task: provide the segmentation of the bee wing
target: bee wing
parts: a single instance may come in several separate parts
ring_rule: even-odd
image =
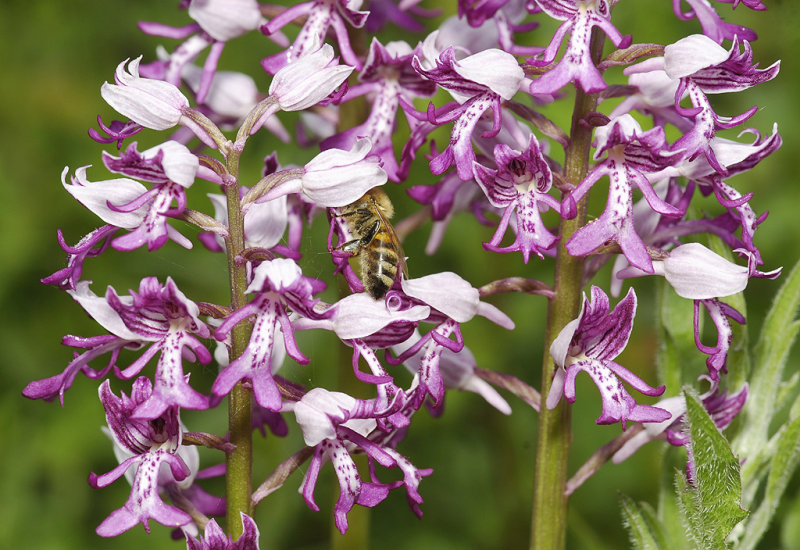
[[[398,266],[407,280],[409,277],[403,249],[400,241],[392,225],[384,214],[381,208],[376,206],[375,211],[384,227],[398,255]]]

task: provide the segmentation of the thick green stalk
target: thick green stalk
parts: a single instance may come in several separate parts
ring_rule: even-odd
[[[563,398],[552,411],[543,406],[540,411],[534,487],[531,540],[530,549],[535,550],[560,550],[566,547],[567,496],[565,492],[569,449],[571,438],[571,406]],[[556,257],[554,295],[549,303],[545,339],[541,392],[544,401],[549,393],[555,366],[549,351],[550,346],[563,327],[578,315],[582,299],[584,258],[570,256],[564,246],[569,239],[586,221],[587,197],[578,204],[576,217],[570,220],[562,219],[560,225],[560,240]],[[588,174],[592,129],[585,121],[587,115],[597,108],[597,96],[576,89],[570,141],[566,150],[564,171],[566,180],[575,186]],[[595,32],[592,38],[592,58],[597,61],[602,53],[603,35]]]
[[[228,405],[229,423],[229,440],[236,448],[226,456],[226,488],[227,510],[226,517],[228,534],[235,540],[242,534],[241,512],[252,516],[251,494],[252,490],[252,451],[251,392],[243,387],[240,381],[230,393]],[[247,285],[245,265],[236,261],[244,248],[243,214],[240,207],[238,177],[238,166],[239,154],[233,151],[228,157],[228,171],[236,183],[226,187],[226,192],[230,235],[227,243],[228,267],[231,292],[231,308],[237,310],[246,304],[245,292]],[[243,353],[248,343],[252,326],[248,323],[239,323],[232,331],[230,360],[232,361]]]

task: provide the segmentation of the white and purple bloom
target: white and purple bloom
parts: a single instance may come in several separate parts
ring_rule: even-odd
[[[369,137],[372,142],[372,152],[380,157],[385,171],[391,181],[402,181],[407,175],[407,169],[402,174],[394,155],[392,138],[395,131],[398,106],[408,109],[414,97],[432,97],[436,90],[436,85],[415,72],[411,63],[413,56],[419,53],[418,48],[414,50],[405,42],[399,41],[383,45],[377,39],[373,38],[365,65],[359,76],[361,83],[350,88],[343,98],[342,102],[367,94],[372,95],[372,104],[370,112],[365,122],[328,138],[322,142],[322,149],[334,148],[350,149],[359,137]]]
[[[591,286],[591,301],[585,297],[580,315],[564,327],[551,345],[550,352],[557,367],[546,405],[550,409],[555,407],[563,395],[570,403],[575,401],[575,378],[579,372],[584,371],[591,376],[601,394],[603,410],[596,424],[612,424],[619,421],[624,429],[627,422],[661,422],[670,418],[670,413],[663,409],[648,405],[638,404],[620,382],[625,381],[638,391],[649,396],[658,396],[664,392],[665,386],[653,388],[629,370],[612,360],[625,349],[631,332],[636,308],[636,295],[632,288],[611,312],[607,295],[598,287]]]
[[[718,129],[733,128],[751,117],[757,110],[756,106],[737,116],[731,117],[717,115],[710,103],[707,94],[738,92],[772,79],[778,74],[780,62],[776,62],[768,68],[761,70],[752,61],[752,49],[747,41],[743,41],[743,48],[740,53],[738,39],[734,39],[731,49],[727,51],[705,35],[691,35],[665,47],[664,58],[650,59],[629,71],[663,70],[671,79],[680,80],[675,95],[675,106],[679,114],[695,121],[693,127],[671,146],[673,150],[683,149],[686,157],[692,159],[702,154],[714,170],[723,176],[727,175],[727,170],[717,159],[710,142]],[[688,95],[692,105],[690,109],[679,105],[684,95]]]
[[[250,380],[256,401],[263,408],[275,411],[282,407],[281,394],[271,374],[280,367],[280,363],[273,363],[273,349],[278,324],[283,335],[283,341],[287,354],[301,364],[305,364],[309,361],[299,350],[294,339],[292,324],[286,311],[287,305],[295,313],[313,319],[319,319],[330,315],[330,313],[318,313],[313,309],[318,300],[311,297],[325,288],[321,281],[303,276],[299,267],[293,260],[281,258],[261,263],[254,271],[253,279],[245,292],[258,294],[253,301],[231,314],[215,331],[215,337],[222,341],[235,325],[252,315],[256,315],[249,344],[244,352],[221,371],[211,390],[218,398],[227,395],[240,380]]]
[[[511,408],[507,401],[487,382],[476,374],[478,367],[474,356],[468,347],[464,346],[461,350],[456,352],[447,347],[442,346],[436,351],[440,353],[438,368],[445,390],[454,389],[473,392],[483,397],[485,401],[502,413],[507,415],[511,414]],[[432,352],[424,347],[416,354],[403,361],[404,366],[413,374],[424,373],[431,361]],[[404,353],[421,339],[419,332],[415,331],[412,337],[392,347],[392,351],[397,355],[407,356]],[[427,347],[432,347],[431,341]]]
[[[368,437],[376,428],[375,418],[396,412],[395,408],[380,411],[373,401],[356,399],[344,393],[328,391],[322,388],[314,388],[291,407],[302,430],[306,444],[315,448],[311,463],[303,481],[301,491],[309,507],[316,511],[320,510],[312,497],[320,469],[328,460],[332,461],[339,483],[341,491],[334,510],[335,524],[342,534],[348,529],[347,514],[355,504],[372,507],[384,500],[390,490],[401,486],[405,487],[413,511],[422,516],[418,506],[422,501],[417,490],[420,479],[432,473],[432,469],[418,469],[390,446],[374,442]],[[350,454],[357,449],[365,452],[370,462],[370,482],[361,478]],[[375,462],[386,468],[399,468],[403,473],[403,480],[387,483],[380,482],[375,475]]]
[[[226,42],[258,28],[265,21],[261,14],[257,0],[195,0],[188,3],[188,14],[196,23],[177,28],[153,22],[139,22],[139,28],[146,34],[184,41],[159,64],[159,78],[177,87],[184,76],[186,67],[206,48],[210,46],[210,50],[207,56],[195,90],[198,104],[205,103],[213,82],[218,74],[216,70]],[[276,34],[275,41],[284,46],[288,43],[284,36]]]
[[[104,381],[99,388],[99,396],[104,407],[111,435],[121,464],[104,475],[90,474],[89,482],[95,488],[106,487],[134,467],[130,497],[124,506],[111,514],[96,528],[99,536],[112,537],[128,530],[138,523],[142,523],[148,533],[150,518],[166,526],[178,527],[188,524],[192,519],[188,513],[164,503],[159,496],[159,490],[169,484],[191,485],[198,466],[197,450],[185,451],[181,444],[182,431],[179,420],[178,408],[174,406],[168,407],[152,419],[142,419],[136,416],[136,412],[153,397],[153,386],[149,379],[140,376],[133,384],[130,399],[123,391],[118,398],[111,392],[109,380]]]
[[[664,259],[652,262],[653,271],[649,273],[630,267],[623,270],[617,276],[621,278],[653,274],[663,276],[680,297],[696,300],[704,300],[729,296],[742,291],[746,288],[750,277],[773,279],[780,274],[781,269],[765,272],[757,271],[755,256],[747,250],[741,249],[734,250],[748,259],[748,266],[740,266],[729,261],[699,243],[687,243],[678,246],[667,253]]]
[[[356,28],[362,28],[369,15],[369,11],[359,11],[363,0],[312,0],[287,8],[279,15],[263,25],[261,29],[264,34],[269,36],[299,17],[306,16],[305,21],[293,44],[285,51],[262,60],[262,66],[269,74],[275,74],[283,67],[317,49],[323,42],[330,27],[332,27],[337,38],[341,54],[346,63],[360,70],[362,65],[358,57],[352,48],[345,22]]]
[[[445,389],[445,382],[440,367],[443,353],[448,350],[454,353],[460,353],[465,347],[459,324],[469,321],[476,315],[480,315],[509,330],[514,328],[514,322],[496,307],[480,300],[479,292],[464,279],[452,272],[442,272],[415,279],[402,280],[402,288],[407,298],[413,303],[425,304],[431,308],[431,313],[425,322],[436,323],[435,327],[411,345],[400,345],[405,350],[391,363],[401,363],[417,356],[413,361],[420,365],[415,377],[419,381],[413,394],[413,402],[416,407],[421,406],[426,396],[430,395],[435,406],[441,405]],[[389,299],[401,299],[399,293]],[[452,334],[456,340],[451,339]]]
[[[224,533],[215,520],[211,519],[206,525],[204,531],[204,536],[197,540],[186,533],[187,550],[259,550],[259,540],[260,532],[254,520],[249,516],[240,511],[240,513],[243,529],[242,535],[234,541]]]
[[[334,50],[329,44],[321,44],[289,63],[276,73],[270,85],[269,93],[276,101],[282,111],[298,111],[307,109],[321,102],[335,91],[346,80],[353,70],[353,66],[338,64],[338,60],[334,60]]]
[[[186,197],[185,190],[194,180],[191,166],[181,165],[174,174],[182,181],[176,182],[169,179],[161,162],[165,157],[160,151],[153,160],[142,159],[138,167],[130,166],[118,169],[136,173],[140,177],[149,171],[151,180],[157,175],[164,178],[160,183],[156,183],[149,189],[137,181],[127,178],[119,178],[101,181],[90,181],[85,174],[89,166],[79,167],[67,184],[68,167],[62,173],[62,185],[73,197],[109,225],[130,230],[130,233],[114,239],[112,245],[115,249],[129,251],[145,245],[152,251],[161,247],[170,239],[185,248],[192,248],[192,242],[168,224],[168,218],[180,215],[186,209]],[[118,163],[112,160],[112,166]]]
[[[340,207],[350,204],[365,194],[370,189],[387,182],[387,174],[380,165],[377,157],[370,155],[371,143],[367,137],[356,141],[351,150],[329,149],[320,153],[300,169],[286,170],[282,181],[257,200],[262,203],[292,193],[298,193],[307,201],[322,207]]]
[[[597,27],[604,32],[615,46],[620,49],[628,47],[631,42],[631,37],[622,35],[610,22],[611,9],[617,0],[537,0],[538,4],[545,13],[553,18],[564,22],[558,29],[541,57],[537,56],[528,60],[529,64],[539,67],[546,67],[554,61],[566,33],[570,31],[570,38],[564,54],[558,64],[533,81],[529,88],[530,94],[553,94],[572,81],[585,92],[590,93],[603,91],[607,86],[591,58],[590,43],[593,28]]]
[[[210,332],[204,323],[198,319],[199,309],[195,303],[187,299],[169,277],[163,288],[153,276],[141,280],[138,294],[132,291],[130,296],[120,297],[110,286],[104,297],[97,296],[89,289],[90,281],[80,281],[74,290],[66,290],[86,311],[86,312],[112,334],[87,338],[69,335],[64,338],[64,345],[87,350],[75,358],[61,374],[28,384],[23,393],[26,397],[50,401],[58,397],[63,405],[64,393],[72,384],[78,372],[83,372],[88,378],[101,379],[113,368],[120,378],[131,378],[140,372],[154,355],[161,353],[156,369],[154,389],[146,401],[141,403],[134,413],[136,419],[156,418],[169,407],[175,405],[191,409],[205,409],[208,405],[207,398],[190,387],[183,373],[182,357],[208,364],[212,356],[195,337],[210,338]],[[140,349],[148,342],[153,343],[139,359],[121,372],[116,364],[120,351],[124,348]],[[106,354],[111,354],[108,362],[101,370],[92,369],[88,363]]]
[[[445,106],[437,114],[432,106],[428,110],[427,119],[433,124],[439,125],[454,121],[450,142],[447,148],[430,161],[431,171],[435,174],[442,174],[451,166],[455,164],[459,177],[463,180],[471,179],[475,154],[472,147],[472,135],[481,116],[489,110],[493,110],[493,125],[491,130],[484,133],[484,137],[494,137],[501,130],[501,105],[504,100],[510,100],[518,90],[524,79],[524,72],[512,55],[498,49],[487,49],[460,59],[455,48],[451,46],[439,52],[436,46],[437,31],[428,36],[423,44],[422,57],[415,55],[412,61],[415,70],[441,87],[448,90],[457,102],[457,106]]]
[[[643,241],[635,230],[633,216],[633,188],[640,189],[651,208],[664,216],[679,217],[683,215],[682,211],[658,197],[645,173],[657,171],[671,163],[681,152],[668,152],[663,128],[657,127],[644,132],[631,115],[625,114],[597,130],[597,147],[594,158],[599,160],[606,153],[606,158],[596,166],[564,200],[561,213],[568,217],[575,211],[575,206],[600,178],[607,175],[610,180],[609,192],[605,210],[602,215],[579,229],[566,244],[566,248],[572,256],[585,256],[610,241],[616,241],[631,264],[648,273],[653,271],[652,263]]]
[[[550,233],[542,221],[540,211],[550,208],[560,213],[561,204],[547,193],[552,185],[552,173],[541,152],[537,139],[531,134],[528,147],[521,153],[504,144],[495,145],[494,153],[497,169],[489,169],[476,162],[473,166],[475,179],[493,206],[505,209],[494,235],[489,243],[484,243],[484,248],[497,252],[521,251],[524,260],[527,264],[531,251],[543,259],[543,252],[551,248],[559,238]],[[512,214],[516,214],[516,241],[507,247],[498,247],[508,227]]]
[[[129,63],[127,59],[118,65],[115,75],[116,84],[104,83],[101,88],[101,94],[108,104],[120,113],[144,127],[157,130],[164,130],[175,126],[184,120],[184,111],[189,108],[188,100],[175,85],[164,81],[140,77],[139,72],[140,56]],[[124,68],[128,63],[127,72]]]
[[[136,419],[153,419],[158,417],[168,408],[174,406],[191,409],[204,409],[208,407],[208,399],[190,387],[183,372],[182,359],[184,355],[205,364],[211,360],[211,355],[196,337],[210,338],[210,330],[199,318],[199,308],[180,291],[170,277],[162,287],[155,277],[148,277],[141,281],[138,293],[131,290],[130,296],[119,297],[113,288],[109,287],[104,298],[94,295],[88,288],[88,282],[79,284],[78,289],[70,293],[88,313],[112,334],[129,342],[152,342],[151,346],[132,364],[120,372],[121,378],[131,378],[140,372],[153,356],[160,353],[154,378],[155,382],[152,394],[138,406],[131,416]]]
[[[757,228],[766,217],[767,213],[758,216],[749,202],[752,193],[743,194],[722,178],[711,165],[704,154],[691,159],[686,159],[647,177],[652,181],[654,178],[680,176],[694,180],[704,193],[713,192],[720,204],[726,208],[741,228],[741,245],[732,248],[745,248],[755,256],[757,265],[762,263],[760,253],[754,242],[754,235]],[[753,143],[740,143],[716,136],[711,139],[709,145],[714,157],[720,165],[724,167],[729,177],[752,169],[762,160],[782,146],[782,138],[777,130],[777,125],[773,125],[772,135],[762,137],[757,131],[749,129],[742,132],[753,133],[756,137]]]

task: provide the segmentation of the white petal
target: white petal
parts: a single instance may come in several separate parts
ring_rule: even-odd
[[[443,313],[454,320],[461,323],[468,321],[476,315],[479,299],[479,292],[465,280],[453,272],[442,272],[415,279],[402,280],[402,287],[405,293],[420,300]]]
[[[745,289],[749,279],[749,271],[747,267],[737,265],[718,255],[699,243],[690,243],[678,247],[670,252],[670,256],[663,262],[665,278],[673,287],[678,295],[690,299],[707,299],[732,295]]]
[[[67,191],[82,204],[105,222],[115,226],[127,229],[134,229],[140,225],[149,207],[146,203],[134,212],[117,212],[108,207],[108,203],[116,205],[123,205],[139,197],[147,191],[143,185],[131,179],[123,178],[94,182],[87,180],[85,175],[88,165],[77,169],[74,178],[80,184],[68,184],[66,180],[67,168],[62,173],[62,183]]]
[[[482,51],[458,61],[454,67],[455,72],[466,79],[486,86],[499,95],[504,99],[509,100],[518,90],[524,78],[524,72],[514,56],[501,50],[495,48]]]
[[[166,176],[172,181],[186,188],[190,187],[193,183],[199,166],[199,158],[194,154],[183,144],[173,140],[169,140],[143,152],[142,156],[149,159],[153,157],[160,151],[164,152],[162,163]]]
[[[684,38],[675,43],[665,47],[664,58],[664,67],[667,75],[674,79],[678,79],[693,74],[701,69],[716,65],[728,59],[730,53],[710,38],[704,35],[696,34]]]
[[[119,315],[108,303],[104,297],[100,297],[94,294],[89,288],[90,281],[79,281],[75,290],[66,290],[81,306],[84,310],[104,328],[113,334],[123,339],[128,340],[136,341],[149,340],[130,330],[123,322]],[[121,302],[132,302],[131,297],[120,297]]]

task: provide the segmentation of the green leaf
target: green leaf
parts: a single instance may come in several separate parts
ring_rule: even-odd
[[[691,389],[687,388],[684,393],[686,399],[688,428],[695,475],[694,486],[688,486],[682,475],[678,475],[679,495],[686,518],[689,535],[701,549],[714,550],[725,548],[725,540],[736,524],[745,518],[748,513],[740,507],[742,489],[739,462],[729,447],[728,443],[704,408],[698,397]]]
[[[685,521],[678,500],[678,496],[674,490],[672,485],[668,483],[662,483],[659,494],[658,507],[658,516],[661,522],[661,528],[666,540],[665,548],[672,550],[692,550],[685,534]]]
[[[621,494],[620,497],[623,516],[623,522],[629,533],[632,547],[638,550],[659,550],[668,548],[660,524],[652,507],[646,503],[637,503],[627,495]]]
[[[746,550],[753,549],[766,531],[772,518],[785,491],[786,487],[800,460],[800,417],[782,428],[776,436],[778,442],[777,447],[771,461],[764,498],[754,513],[748,519],[744,536],[737,549]]]
[[[776,411],[776,391],[780,384],[788,353],[800,329],[800,324],[796,319],[796,314],[800,300],[800,261],[788,275],[783,285],[777,294],[766,318],[755,351],[755,366],[752,374],[748,402],[744,410],[744,430],[739,438],[734,441],[734,447],[740,455],[747,459],[742,473],[745,484],[755,475],[763,459],[760,455],[764,448],[769,434],[769,426]]]

